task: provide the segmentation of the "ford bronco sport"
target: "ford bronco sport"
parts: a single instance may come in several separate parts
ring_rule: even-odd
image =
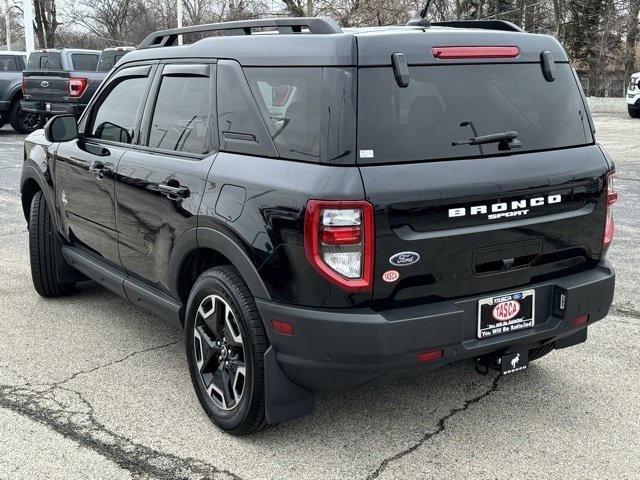
[[[33,285],[46,298],[70,293],[75,283],[90,278],[152,313],[184,327],[189,370],[199,400],[211,419],[224,430],[242,435],[313,411],[314,393],[418,375],[453,362],[471,360],[482,371],[516,372],[547,353],[586,341],[588,327],[608,314],[614,291],[614,271],[605,257],[613,236],[613,163],[595,140],[589,111],[565,52],[553,37],[526,33],[506,22],[462,22],[346,30],[325,18],[281,18],[199,26],[153,33],[115,66],[78,121],[68,114],[52,118],[44,130],[27,137],[21,187],[24,212],[28,222]],[[174,45],[181,34],[187,45]],[[189,45],[189,34],[200,38]]]

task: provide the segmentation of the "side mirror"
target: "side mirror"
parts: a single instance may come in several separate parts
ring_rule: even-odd
[[[44,128],[45,138],[50,142],[66,142],[78,138],[77,120],[74,115],[68,114],[63,115],[58,115],[51,118],[46,124]]]

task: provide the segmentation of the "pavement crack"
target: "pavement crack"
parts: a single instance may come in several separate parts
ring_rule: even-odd
[[[375,470],[366,477],[366,480],[372,480],[378,478],[386,469],[390,464],[410,454],[416,450],[421,446],[434,437],[445,431],[448,421],[457,414],[467,410],[473,405],[478,403],[482,400],[490,395],[498,389],[499,380],[502,375],[497,375],[493,380],[490,388],[486,391],[470,399],[465,401],[462,405],[451,410],[444,416],[438,420],[437,428],[424,434],[418,441],[408,448],[399,452],[394,455],[383,460]]]
[[[101,455],[131,473],[133,477],[153,478],[160,480],[187,479],[208,479],[219,480],[223,479],[242,480],[238,475],[194,458],[184,458],[171,454],[162,452],[136,442],[109,429],[97,419],[93,405],[78,391],[60,386],[49,387],[43,386],[23,386],[0,385],[0,407],[14,412],[46,426],[61,435]]]
[[[61,381],[50,384],[51,387],[59,386],[74,380],[77,376],[88,374],[123,362],[134,356],[162,349],[178,344],[181,341],[174,341],[165,344],[135,351],[123,357],[108,363],[104,364],[88,369],[79,371],[74,373],[69,377]]]
[[[640,320],[640,311],[633,309],[615,306],[612,306],[609,313],[611,313],[623,316],[634,318]]]

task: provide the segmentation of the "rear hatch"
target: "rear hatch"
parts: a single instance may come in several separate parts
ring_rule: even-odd
[[[567,58],[555,41],[533,35],[473,32],[473,36],[446,33],[443,38],[427,34],[401,36],[393,46],[397,53],[404,42],[407,52],[409,85],[402,88],[397,65],[384,64],[366,42],[361,42],[358,97],[358,140],[359,162],[367,198],[376,208],[376,248],[374,298],[381,308],[507,290],[592,267],[601,257],[606,208],[604,184],[609,167],[601,150],[595,145],[587,109]],[[508,58],[436,58],[434,47],[463,45],[472,41],[472,45],[508,46],[504,53],[512,52]],[[502,143],[469,144],[470,139],[511,132]],[[551,51],[553,75],[545,78],[541,52]],[[461,50],[454,55],[476,55],[479,50]],[[400,274],[382,275],[392,269]]]
[[[54,102],[59,101],[69,101],[69,72],[60,70],[60,71],[41,70],[31,71],[28,70],[23,72],[23,93],[26,100]]]

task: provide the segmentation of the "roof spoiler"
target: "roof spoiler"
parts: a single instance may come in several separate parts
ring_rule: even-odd
[[[333,19],[326,17],[297,17],[295,18],[274,18],[247,20],[208,24],[158,31],[147,36],[139,45],[139,49],[173,46],[179,35],[194,33],[219,32],[223,35],[233,36],[238,35],[251,35],[253,29],[273,28],[281,34],[301,34],[305,28],[312,34],[331,34],[342,33],[341,29]]]
[[[524,32],[524,30],[518,26],[510,22],[501,20],[459,20],[453,21],[432,22],[431,25],[438,26],[458,28],[479,29],[496,30],[516,32]]]

